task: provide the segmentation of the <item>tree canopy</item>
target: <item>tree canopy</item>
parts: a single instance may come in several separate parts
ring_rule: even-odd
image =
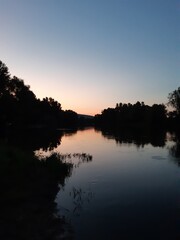
[[[161,125],[165,124],[166,118],[166,109],[164,104],[155,104],[152,106],[145,105],[144,102],[139,103],[139,101],[134,104],[128,103],[129,104],[123,103],[117,103],[115,108],[108,108],[103,110],[101,115],[96,115],[95,118],[95,122],[98,124],[111,127],[130,126],[152,126]]]
[[[177,88],[179,89],[172,91],[174,92],[169,93],[168,100],[169,100],[168,104],[173,107],[176,111],[179,116],[180,112],[180,87]]]
[[[79,120],[77,113],[71,110],[62,110],[61,104],[57,101],[50,97],[44,97],[42,100],[38,99],[29,86],[25,84],[23,80],[15,76],[11,77],[7,66],[0,60],[0,126],[36,126],[51,127],[55,128],[60,127],[72,127],[77,126]],[[103,110],[101,114],[95,116],[95,122],[100,125],[115,126],[131,125],[142,126],[164,126],[167,122],[167,114],[165,104],[155,104],[151,106],[145,105],[145,103],[139,101],[134,104],[128,103],[117,103],[115,108],[108,108]],[[170,93],[168,97],[168,104],[176,110],[168,115],[169,125],[178,125],[180,118],[180,87],[177,89]]]
[[[69,110],[69,112],[63,111],[59,102],[50,97],[46,97],[41,100],[36,98],[35,94],[30,90],[30,86],[26,85],[23,80],[15,76],[11,77],[11,76],[7,67],[1,60],[0,62],[0,126],[35,126],[54,127],[52,128],[61,127],[66,127],[73,126],[77,125],[77,121],[78,117],[77,113]]]

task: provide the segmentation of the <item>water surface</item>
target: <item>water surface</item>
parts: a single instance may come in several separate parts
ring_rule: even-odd
[[[59,214],[64,215],[69,222],[71,222],[75,232],[75,239],[161,239],[179,239],[180,208],[180,170],[177,163],[178,159],[172,154],[176,143],[170,139],[169,135],[165,134],[151,137],[144,135],[137,137],[132,134],[128,136],[106,132],[97,131],[93,129],[88,129],[84,131],[79,131],[73,135],[69,134],[65,134],[61,140],[61,144],[55,150],[62,154],[71,153],[86,153],[93,156],[93,160],[74,168],[72,175],[67,181],[63,190],[58,193],[56,200]]]

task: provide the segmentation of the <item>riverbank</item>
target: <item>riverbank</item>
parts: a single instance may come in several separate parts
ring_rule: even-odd
[[[64,185],[65,178],[70,177],[72,169],[72,164],[64,162],[59,154],[54,154],[40,161],[32,152],[25,151],[19,148],[4,144],[0,144],[0,151],[1,156],[0,167],[0,187],[1,191],[0,206],[1,215],[0,218],[0,239],[6,240],[13,239],[40,240],[61,238],[62,239],[70,239],[72,238],[70,230],[70,225],[68,228],[64,218],[57,217],[56,212],[56,205],[54,200],[60,187]]]

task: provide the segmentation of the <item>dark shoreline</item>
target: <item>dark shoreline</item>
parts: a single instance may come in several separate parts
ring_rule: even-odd
[[[59,190],[59,186],[63,186],[65,178],[71,176],[72,165],[67,163],[62,162],[58,155],[53,155],[42,161],[40,161],[31,153],[9,145],[1,145],[0,148],[1,155],[0,182],[1,195],[0,202],[0,209],[1,213],[0,220],[0,239],[6,240],[15,239],[22,240],[20,239],[34,240],[57,239],[57,237],[64,239],[72,239],[71,225],[67,224],[64,218],[56,216],[56,205],[54,200]]]

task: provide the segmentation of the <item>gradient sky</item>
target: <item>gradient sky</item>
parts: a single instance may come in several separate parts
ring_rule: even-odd
[[[0,20],[1,24],[0,37],[0,60],[6,64],[11,74],[21,78],[29,85],[38,98],[51,97],[60,102],[63,109],[71,109],[79,113],[93,115],[108,107],[114,107],[116,103],[121,102],[125,103],[129,102],[134,103],[138,100],[150,105],[154,103],[167,103],[168,93],[180,87],[180,44],[180,0],[174,0],[0,0]]]

